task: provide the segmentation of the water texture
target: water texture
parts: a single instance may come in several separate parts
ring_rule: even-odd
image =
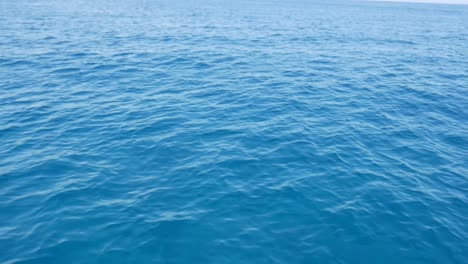
[[[355,2],[273,1],[181,1],[1,0],[0,5],[0,263],[341,263],[468,263],[468,6]]]

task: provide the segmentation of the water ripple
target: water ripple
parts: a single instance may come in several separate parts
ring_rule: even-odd
[[[88,1],[19,1],[5,0],[0,7],[0,263],[307,263],[464,263],[468,257],[468,134],[468,55],[467,8],[462,6],[296,1],[227,2],[206,0],[189,3],[181,1]]]

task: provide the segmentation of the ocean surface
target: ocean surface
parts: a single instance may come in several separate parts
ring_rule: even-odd
[[[0,264],[67,263],[215,263],[283,263],[398,264],[413,263],[468,263],[468,6],[337,1],[273,0],[245,1],[201,0],[197,1],[89,0],[0,0]]]

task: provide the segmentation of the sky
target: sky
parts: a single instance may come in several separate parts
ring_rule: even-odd
[[[387,0],[385,1],[400,2],[407,2],[424,3],[437,3],[454,4],[468,4],[468,0]]]

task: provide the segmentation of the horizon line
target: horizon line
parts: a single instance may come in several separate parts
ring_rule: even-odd
[[[365,0],[368,2],[380,2],[399,3],[406,3],[425,4],[432,4],[451,5],[468,5],[468,1],[450,1],[430,0]]]

